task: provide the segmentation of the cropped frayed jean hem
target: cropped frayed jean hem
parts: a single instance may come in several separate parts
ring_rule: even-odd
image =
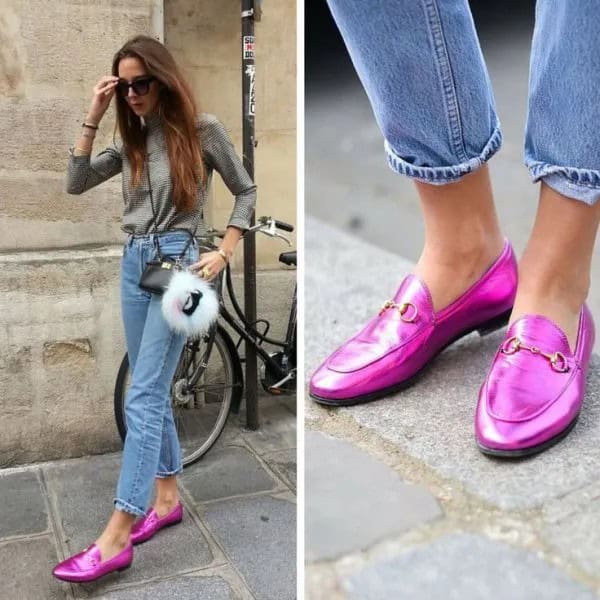
[[[183,471],[183,467],[180,467],[175,470],[170,472],[160,472],[162,471],[157,472],[155,477],[158,478],[166,478],[174,476],[182,473]]]
[[[485,146],[479,155],[468,160],[454,165],[431,167],[413,165],[402,158],[396,153],[388,141],[384,141],[388,164],[393,171],[419,181],[435,185],[442,185],[458,181],[465,175],[475,171],[488,161],[500,149],[502,142],[502,135],[499,123],[494,130]]]
[[[529,160],[525,162],[533,182],[537,182],[542,180],[550,187],[559,193],[565,196],[585,203],[589,205],[594,205],[600,198],[600,172],[593,170],[559,166],[539,161]]]
[[[118,498],[114,498],[113,502],[115,509],[124,512],[138,516],[146,516],[146,511],[132,505]]]

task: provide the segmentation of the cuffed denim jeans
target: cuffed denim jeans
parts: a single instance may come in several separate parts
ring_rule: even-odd
[[[131,376],[131,381],[126,400],[127,433],[123,451],[122,463],[114,503],[116,509],[141,516],[145,514],[152,495],[155,477],[169,477],[182,471],[181,452],[170,403],[170,387],[186,338],[170,330],[161,312],[161,297],[142,290],[138,284],[146,262],[156,257],[154,234],[140,236],[129,235],[123,247],[121,271],[121,305]],[[185,231],[171,231],[163,234],[157,234],[162,255],[180,256],[190,237]],[[189,245],[181,264],[188,265],[198,260],[198,248],[195,240]]]
[[[385,148],[389,164],[396,172],[432,184],[449,183],[478,168],[499,150],[502,138],[492,90],[467,0],[327,0],[372,106],[378,124],[385,138]],[[600,106],[597,96],[600,85],[600,56],[597,43],[599,6],[595,0],[538,0],[530,64],[529,100],[525,138],[525,162],[533,181],[543,180],[561,194],[592,205],[600,198]]]

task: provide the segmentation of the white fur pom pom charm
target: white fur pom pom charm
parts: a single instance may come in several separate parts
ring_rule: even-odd
[[[184,334],[188,337],[197,337],[207,332],[218,317],[219,311],[219,300],[213,287],[206,281],[186,270],[174,272],[162,299],[162,314],[173,331]]]

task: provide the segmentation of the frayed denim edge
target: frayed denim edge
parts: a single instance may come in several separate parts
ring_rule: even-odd
[[[564,196],[583,202],[589,205],[594,205],[600,198],[600,172],[588,169],[582,169],[553,165],[543,162],[530,160],[525,163],[529,171],[532,181],[535,183],[542,180],[550,187]]]
[[[500,149],[502,142],[502,134],[499,124],[491,134],[490,138],[485,146],[479,156],[472,158],[465,162],[450,166],[436,167],[426,167],[413,165],[405,161],[396,153],[387,140],[385,140],[385,149],[389,166],[395,172],[423,182],[435,185],[441,185],[458,181],[465,175],[478,169],[486,162]]]
[[[115,509],[124,512],[138,516],[145,516],[146,511],[142,511],[136,507],[116,497],[113,500],[113,502]]]
[[[183,467],[179,467],[173,471],[169,472],[162,472],[160,471],[156,473],[155,477],[158,478],[167,478],[176,475],[181,474],[183,471]]]

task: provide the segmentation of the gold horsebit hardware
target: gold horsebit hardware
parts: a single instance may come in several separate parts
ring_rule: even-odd
[[[387,309],[392,308],[397,309],[400,315],[401,320],[405,322],[415,322],[418,312],[418,311],[416,306],[410,302],[405,302],[401,304],[398,304],[392,301],[386,301],[382,308],[381,308],[379,312],[380,317]],[[404,316],[410,306],[414,311],[410,318],[405,318]]]
[[[535,346],[525,346],[517,336],[512,336],[503,344],[501,352],[508,355],[514,354],[521,349],[527,350],[534,354],[538,354],[544,357],[550,361],[552,369],[558,372],[563,373],[569,371],[569,368],[566,357],[559,351],[549,354],[544,352],[539,348]]]

